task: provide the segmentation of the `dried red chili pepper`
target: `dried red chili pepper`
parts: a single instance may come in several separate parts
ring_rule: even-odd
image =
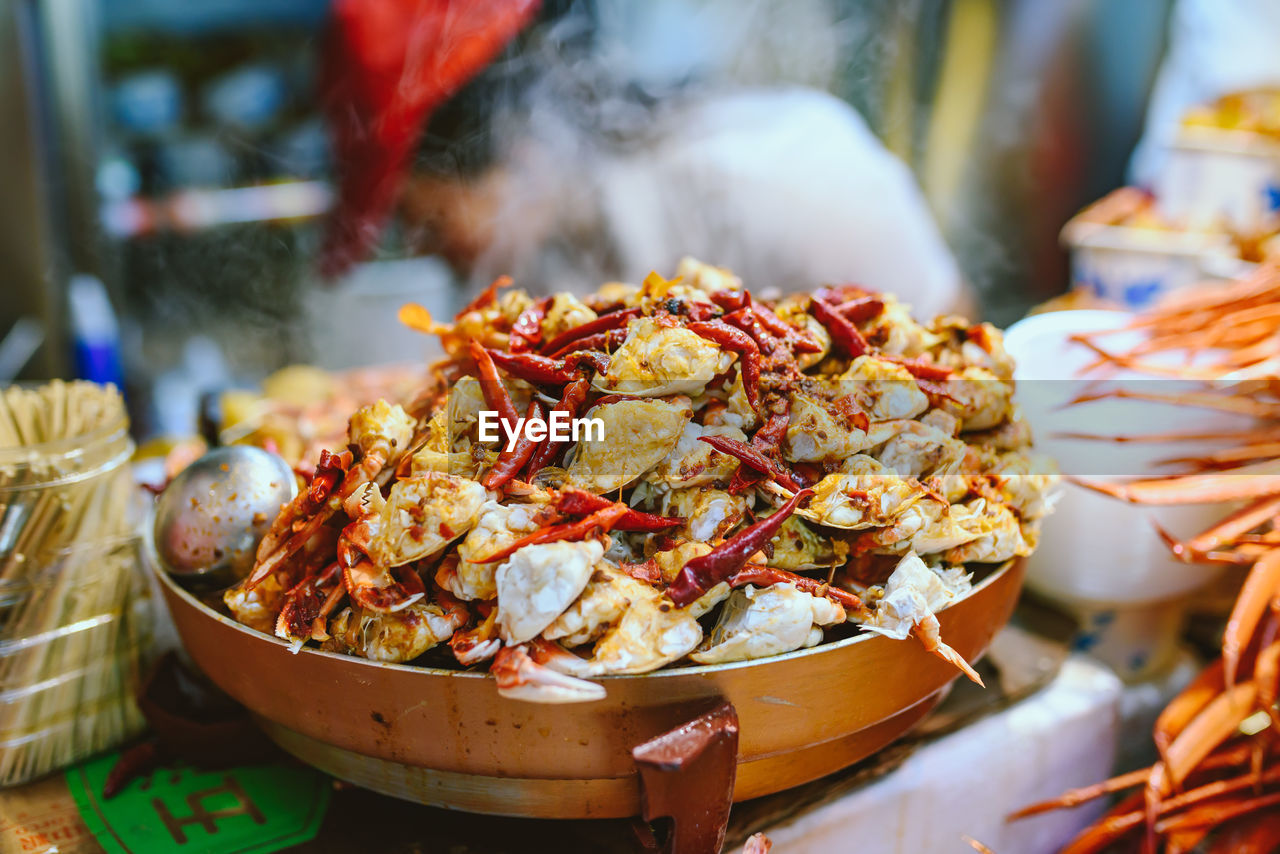
[[[529,430],[523,430],[517,435],[514,444],[510,443],[500,453],[494,465],[481,480],[481,485],[490,490],[498,490],[514,477],[530,460],[539,446],[539,442],[529,437]],[[535,400],[530,402],[526,416],[526,420],[542,419],[543,413],[541,405]]]
[[[870,346],[860,331],[831,305],[815,295],[810,302],[810,313],[827,329],[835,346],[850,356],[855,358],[868,352]]]
[[[801,488],[787,470],[777,462],[768,458],[746,443],[725,436],[701,436],[699,439],[717,450],[736,458],[756,471],[770,476],[778,483],[789,490],[795,491]]]
[[[530,352],[516,353],[490,349],[489,354],[497,366],[509,374],[523,380],[536,384],[562,385],[575,379],[573,372],[568,370],[564,361]]]
[[[877,357],[901,366],[908,370],[915,378],[939,381],[948,379],[953,373],[951,369],[918,359],[881,354]]]
[[[685,520],[677,517],[667,517],[635,510],[620,502],[616,502],[603,496],[574,488],[568,488],[561,491],[556,503],[557,509],[567,515],[579,515],[593,513],[614,506],[622,506],[627,511],[612,525],[615,530],[652,533],[669,529],[683,524]]]
[[[559,401],[551,408],[551,413],[564,412],[570,419],[575,418],[590,390],[589,380],[585,377],[580,377],[567,385]],[[560,450],[557,443],[552,441],[549,434],[529,460],[527,474],[531,477],[554,461]]]
[[[768,355],[774,352],[779,344],[778,339],[761,324],[753,307],[747,306],[724,315],[720,320],[747,333],[756,343],[761,353]]]
[[[640,315],[641,311],[640,307],[634,307],[603,315],[565,331],[553,338],[541,348],[541,352],[548,355],[558,356],[572,349],[589,349],[589,347],[578,346],[573,343],[597,334],[618,329],[626,326],[630,319]]]
[[[573,341],[561,348],[549,354],[553,358],[565,357],[571,353],[604,349],[612,350],[622,343],[627,337],[627,331],[624,327],[595,334]]]
[[[719,320],[711,321],[695,321],[687,324],[688,329],[701,337],[716,343],[725,349],[738,353],[741,358],[743,386],[747,400],[753,411],[759,407],[760,349],[750,335]]]
[[[852,323],[860,323],[874,318],[882,314],[885,307],[885,301],[880,296],[864,296],[843,302],[836,306],[837,311]]]
[[[499,417],[510,425],[509,429],[514,429],[519,417],[510,396],[497,372],[494,362],[489,353],[478,341],[473,339],[469,341],[469,351],[477,366],[482,393],[488,406],[499,414]]]
[[[532,349],[536,349],[542,338],[541,324],[552,301],[553,297],[546,297],[533,303],[521,313],[512,326],[510,337],[510,348],[512,352],[524,352]]]
[[[772,455],[778,452],[785,437],[789,424],[789,400],[782,399],[772,404],[779,409],[770,414],[761,428],[752,436],[750,444],[757,451],[765,455]],[[764,479],[763,474],[739,467],[730,482],[729,491],[736,494]]]
[[[751,304],[751,298],[749,293],[744,289],[739,291],[724,290],[713,292],[709,296],[712,302],[719,306],[727,312],[731,312]]]
[[[812,490],[804,489],[797,492],[773,514],[757,521],[716,547],[708,554],[690,559],[668,588],[667,593],[675,604],[682,607],[691,603],[713,586],[729,577],[744,566],[749,558],[770,542],[801,501],[813,494]]]

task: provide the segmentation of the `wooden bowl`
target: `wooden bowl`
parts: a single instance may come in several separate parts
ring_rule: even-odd
[[[284,642],[241,625],[206,606],[161,574],[160,585],[187,652],[212,680],[256,715],[268,735],[287,751],[334,776],[383,793],[431,805],[484,813],[553,818],[624,817],[640,811],[639,782],[630,749],[726,700],[735,706],[739,719],[739,761],[733,799],[743,800],[776,792],[842,769],[895,741],[930,709],[958,672],[911,640],[901,642],[868,633],[801,651],[749,662],[667,669],[644,675],[601,678],[608,695],[601,701],[567,705],[538,705],[501,698],[489,674],[389,664],[309,649],[292,654]],[[1020,559],[989,573],[967,597],[938,614],[944,639],[969,661],[978,658],[1012,613],[1024,572]]]

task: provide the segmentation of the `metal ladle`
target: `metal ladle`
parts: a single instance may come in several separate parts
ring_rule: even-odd
[[[245,445],[219,447],[205,454],[176,476],[157,499],[151,529],[154,556],[161,568],[181,582],[212,588],[229,586],[249,574],[257,546],[284,503],[291,501],[298,491],[294,473],[282,457],[259,448]]]

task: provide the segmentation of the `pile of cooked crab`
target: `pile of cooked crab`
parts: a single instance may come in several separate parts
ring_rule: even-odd
[[[539,702],[578,702],[605,696],[593,677],[643,673],[670,666],[724,663],[778,655],[863,631],[920,643],[976,680],[978,674],[942,639],[936,613],[969,592],[976,565],[999,565],[1033,550],[1057,477],[1032,451],[1028,427],[1012,401],[1012,365],[996,328],[947,316],[923,326],[892,296],[846,285],[772,299],[754,298],[729,271],[686,259],[671,280],[652,273],[640,286],[610,283],[583,299],[563,292],[540,300],[500,279],[446,324],[411,304],[400,311],[401,322],[439,337],[447,356],[432,368],[432,383],[410,402],[366,405],[351,416],[347,447],[322,452],[309,481],[279,514],[260,546],[252,573],[223,596],[236,620],[289,641],[384,662],[490,668],[502,695]],[[573,440],[515,426],[566,418],[599,425]],[[486,416],[503,420],[496,439],[481,427]]]

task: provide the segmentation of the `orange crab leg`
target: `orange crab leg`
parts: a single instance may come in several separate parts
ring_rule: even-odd
[[[1253,815],[1232,824],[1217,835],[1207,854],[1273,854],[1280,846],[1280,813]]]
[[[1069,406],[1106,399],[1125,399],[1188,406],[1266,419],[1280,418],[1280,408],[1241,395],[1225,395],[1208,392],[1187,392],[1176,394],[1137,391],[1123,388],[1083,394],[1074,398],[1065,405]],[[1216,373],[1206,379],[1216,379],[1220,375]]]
[[[1142,793],[1136,793],[1124,799],[1101,821],[1085,829],[1061,850],[1058,854],[1093,854],[1103,851],[1141,825],[1143,821],[1143,813],[1139,808],[1142,802]]]
[[[1006,820],[1010,821],[1058,809],[1074,807],[1106,795],[1144,784],[1150,775],[1151,767],[1146,767],[1110,779],[1097,784],[1070,790],[1055,799],[1031,804],[1007,816]]]
[[[1250,572],[1228,619],[1223,639],[1223,653],[1225,664],[1225,681],[1227,686],[1233,686],[1240,657],[1272,599],[1280,594],[1280,549],[1276,549],[1258,560]]]
[[[1218,524],[1194,537],[1186,543],[1186,547],[1193,552],[1204,552],[1235,540],[1280,514],[1280,494],[1254,503],[1231,514]]]
[[[1212,503],[1251,499],[1280,494],[1280,461],[1269,461],[1264,463],[1245,466],[1226,472],[1141,480],[1120,484],[1110,483],[1069,476],[1069,480],[1088,489],[1133,503],[1156,505]]]
[[[1254,712],[1257,693],[1255,682],[1244,682],[1230,687],[1204,707],[1166,749],[1167,760],[1153,766],[1150,787],[1162,793],[1181,785],[1186,778],[1214,749],[1235,732],[1241,722]]]
[[[1171,744],[1196,717],[1224,689],[1223,659],[1217,659],[1197,675],[1194,680],[1165,707],[1157,718],[1153,728],[1153,739],[1162,761],[1169,763],[1168,749]]]
[[[1157,831],[1163,833],[1185,828],[1220,825],[1232,819],[1275,806],[1280,806],[1280,791],[1232,803],[1202,805],[1179,815],[1163,819],[1157,826]]]

